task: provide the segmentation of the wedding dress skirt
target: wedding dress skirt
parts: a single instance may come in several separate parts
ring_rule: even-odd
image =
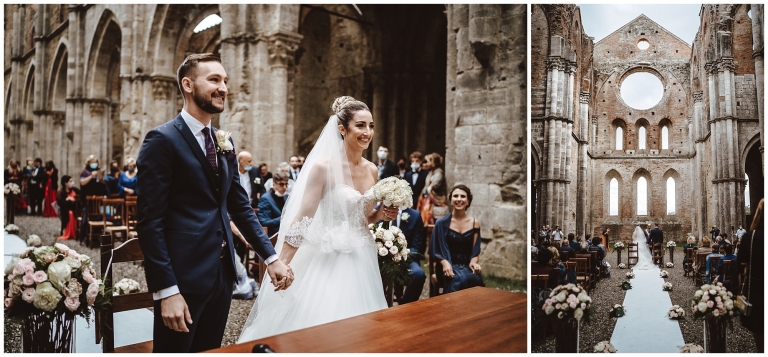
[[[363,195],[350,186],[338,185],[326,195],[335,195],[334,202],[342,202],[347,205],[347,212],[353,212],[350,217],[333,217],[333,227],[321,226],[323,215],[336,213],[318,211],[309,227],[304,241],[300,246],[290,264],[295,276],[293,284],[286,290],[275,292],[269,276],[265,274],[260,293],[237,343],[244,342],[347,318],[387,308],[378,263],[374,240],[368,229],[365,214],[374,208],[376,201],[371,188]]]
[[[633,234],[633,242],[638,244],[638,260],[637,264],[632,269],[647,270],[656,268],[652,261],[652,257],[650,251],[647,246],[646,238],[641,228],[637,226]]]

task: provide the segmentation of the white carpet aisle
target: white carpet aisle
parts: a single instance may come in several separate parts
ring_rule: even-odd
[[[623,304],[626,310],[626,315],[618,319],[610,341],[619,353],[677,353],[680,346],[685,344],[678,322],[667,317],[667,311],[672,305],[668,292],[662,290],[663,279],[659,275],[660,270],[657,268],[649,270],[634,270],[635,278],[630,280],[633,289],[627,290]],[[623,275],[629,270],[615,270],[623,280]],[[621,280],[617,280],[617,286]]]

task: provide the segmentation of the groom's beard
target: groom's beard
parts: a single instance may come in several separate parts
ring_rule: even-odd
[[[199,91],[195,88],[193,92],[193,99],[196,105],[206,112],[211,114],[215,114],[223,112],[224,108],[223,102],[221,106],[222,107],[218,107],[212,103],[213,94],[207,97],[201,95]],[[225,96],[217,95],[215,96],[220,97],[225,100]]]

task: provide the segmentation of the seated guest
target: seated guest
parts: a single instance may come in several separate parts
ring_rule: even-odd
[[[268,165],[265,163],[263,163],[259,165],[259,171],[262,177],[265,182],[270,179],[271,179],[273,175],[272,173],[268,171]]]
[[[700,240],[699,248],[698,249],[698,253],[711,253],[712,251],[711,244],[711,240],[707,235]]]
[[[718,273],[717,281],[722,283],[724,278],[724,270],[723,272],[724,261],[729,261],[733,260],[732,265],[738,257],[733,253],[733,246],[730,244],[725,244],[721,246],[721,251],[724,255],[720,259],[717,268],[716,272]]]
[[[77,220],[74,212],[80,191],[74,187],[74,181],[68,174],[61,177],[61,186],[57,196],[57,203],[59,206],[59,217],[61,221],[61,236],[56,239],[59,240],[76,239],[76,228]]]
[[[237,155],[238,165],[238,171],[239,183],[245,190],[251,207],[257,207],[262,194],[266,192],[263,185],[264,181],[261,176],[260,170],[254,170],[252,166],[252,155],[246,151],[242,151]]]
[[[568,239],[570,247],[575,250],[576,248],[579,244],[578,240],[576,239],[574,234],[573,233],[569,233],[568,235]]]
[[[532,264],[532,274],[536,275],[540,275],[549,274],[550,270],[555,266],[551,265],[553,256],[552,252],[545,248],[539,250],[536,260],[535,264]]]
[[[113,161],[114,165],[111,165],[109,169],[111,173],[104,175],[104,179],[106,187],[107,195],[111,197],[115,197],[119,195],[118,181],[120,177],[122,172],[118,166],[116,161]]]
[[[485,286],[481,274],[481,268],[478,262],[481,247],[480,222],[468,215],[466,211],[470,207],[473,197],[469,187],[460,184],[453,187],[448,196],[453,208],[452,212],[438,219],[431,236],[430,255],[441,263],[444,276],[444,294],[476,286]]]
[[[711,259],[709,258],[716,257],[723,257],[724,255],[722,251],[722,247],[717,245],[713,245],[712,248],[712,253],[711,253],[707,255],[705,260],[706,264],[705,272],[706,272],[705,281],[708,285],[711,281]]]
[[[694,248],[696,247],[695,243],[697,239],[693,236],[688,236],[686,245],[684,245],[683,250],[684,254],[687,254],[684,252],[686,252],[688,248]],[[688,262],[688,257],[684,255],[683,261],[683,265],[687,264]]]
[[[290,194],[294,181],[294,180],[290,178],[291,170],[291,166],[286,162],[282,162],[277,165],[276,173],[280,172],[284,173],[287,178],[288,176],[288,184],[286,194]],[[274,176],[267,180],[264,184],[264,188],[265,192],[271,190],[273,185]]]
[[[599,268],[602,264],[606,254],[604,249],[602,245],[602,237],[594,237],[592,240],[592,245],[587,249],[589,252],[596,251],[597,253],[597,258],[594,262],[592,267],[595,272],[599,272]]]
[[[563,252],[567,252],[565,256],[573,256],[574,252],[574,250],[570,245],[570,243],[568,239],[566,239],[562,241],[562,245],[558,248],[560,255],[563,255]]]
[[[117,182],[118,192],[119,196],[124,198],[127,195],[134,195],[137,193],[135,191],[137,183],[136,163],[135,159],[129,157],[126,162],[127,170],[121,173]]]
[[[258,217],[259,221],[263,227],[267,227],[268,231],[268,235],[272,235],[278,231],[280,227],[280,221],[283,208],[288,197],[287,193],[288,177],[284,172],[276,172],[273,177],[273,187],[260,198],[258,205]]]

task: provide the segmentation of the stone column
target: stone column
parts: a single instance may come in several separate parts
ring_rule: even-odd
[[[753,47],[754,51],[752,56],[754,60],[757,97],[757,101],[760,135],[760,150],[763,166],[763,174],[765,165],[763,152],[765,144],[764,125],[764,84],[765,80],[764,75],[764,40],[763,36],[764,32],[763,4],[751,4],[752,20]]]
[[[52,116],[52,122],[53,126],[51,146],[55,149],[52,154],[52,159],[59,169],[60,171],[59,178],[61,177],[63,170],[67,167],[66,156],[66,152],[63,141],[64,135],[63,129],[66,118],[65,112],[54,112]]]
[[[702,128],[706,127],[702,121],[705,120],[703,116],[703,91],[695,91],[693,94],[694,112],[694,116],[693,120],[695,136],[695,152],[694,169],[692,177],[694,178],[694,192],[693,199],[695,203],[695,220],[692,231],[699,237],[705,229],[706,207],[707,195],[703,183],[706,178],[702,170],[704,163],[704,144],[703,139],[705,135]]]
[[[580,126],[579,143],[577,184],[576,221],[576,229],[575,231],[577,236],[584,234],[585,214],[587,210],[586,203],[587,171],[589,138],[588,134],[589,108],[590,92],[581,92],[579,100],[579,122]]]
[[[285,160],[291,155],[292,143],[287,141],[287,137],[292,136],[293,122],[289,123],[287,118],[288,76],[288,72],[293,68],[294,53],[298,46],[301,36],[297,34],[285,33],[276,33],[268,37],[269,63],[271,74],[271,91],[272,105],[270,127],[270,131],[272,138],[272,149],[270,159],[275,163]],[[289,128],[291,132],[288,133]]]
[[[709,98],[709,104],[710,144],[712,179],[712,205],[713,209],[710,212],[711,216],[706,218],[717,224],[720,215],[717,212],[720,193],[718,181],[721,176],[718,166],[719,161],[718,158],[718,130],[716,118],[719,116],[717,110],[718,96],[716,90],[715,76],[716,66],[712,63],[707,63],[705,67],[707,72],[707,79]]]

